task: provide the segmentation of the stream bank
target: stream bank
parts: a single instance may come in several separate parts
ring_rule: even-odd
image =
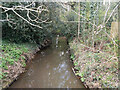
[[[77,39],[72,40],[69,44],[70,46],[71,55],[71,58],[73,62],[74,66],[73,70],[76,76],[80,77],[81,80],[86,87],[91,88],[116,88],[117,90],[118,86],[118,81],[119,83],[118,76],[118,58],[116,57],[112,57],[112,53],[106,52],[94,52],[89,49],[90,48],[85,47],[85,45],[80,42],[77,41]]]
[[[45,40],[42,47],[40,47],[36,44],[25,43],[19,44],[12,43],[8,41],[4,40],[3,39],[2,48],[2,62],[0,66],[2,67],[2,72],[0,72],[0,80],[2,83],[2,88],[6,88],[10,86],[8,85],[11,85],[14,81],[18,79],[21,74],[25,72],[25,69],[34,57],[37,52],[45,48],[46,47],[48,47],[51,43],[50,44],[49,40]]]

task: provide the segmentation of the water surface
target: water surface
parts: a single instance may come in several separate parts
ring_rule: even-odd
[[[55,39],[53,40],[53,44],[49,47],[48,48],[43,50],[36,55],[34,59],[29,66],[28,71],[23,74],[19,77],[19,79],[12,84],[10,88],[82,88],[84,87],[82,83],[80,81],[74,74],[72,71],[72,65],[69,59],[68,46],[66,42],[66,39],[62,38],[60,39]],[[57,40],[59,41],[56,41]]]

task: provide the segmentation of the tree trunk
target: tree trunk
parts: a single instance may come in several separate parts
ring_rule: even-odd
[[[80,38],[79,39],[80,29],[80,2],[78,2],[78,15],[79,13],[78,18],[78,41]]]

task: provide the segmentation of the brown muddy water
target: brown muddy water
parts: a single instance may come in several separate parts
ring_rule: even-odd
[[[34,59],[29,66],[28,70],[23,74],[20,76],[18,80],[13,83],[10,87],[11,88],[84,88],[83,84],[80,81],[74,74],[72,71],[72,63],[70,61],[69,57],[68,46],[66,40],[66,39],[61,38],[57,39],[59,38],[53,40],[53,44],[49,47],[46,49],[45,49],[38,53],[37,54]]]

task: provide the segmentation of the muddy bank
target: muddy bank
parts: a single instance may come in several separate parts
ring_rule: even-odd
[[[76,69],[76,65],[74,64],[74,60],[72,54],[73,56],[74,52],[73,49],[69,49],[70,56],[70,60],[71,60],[73,67],[72,65],[72,70],[75,76],[81,81],[85,88],[89,89],[89,86],[82,81],[81,79],[82,77],[81,76],[76,74],[76,73],[80,70]]]
[[[74,49],[71,48],[70,43],[68,40],[67,43],[69,47],[69,54],[70,60],[72,64],[72,71],[76,77],[77,78],[79,79],[85,88],[89,89],[89,86],[82,81],[81,79],[82,77],[81,76],[76,74],[76,73],[80,70],[76,69],[76,65],[74,63],[75,56],[73,56],[75,52]]]
[[[19,60],[18,61],[14,61],[14,64],[13,65],[7,64],[8,69],[4,69],[3,68],[2,73],[7,73],[6,77],[3,77],[2,82],[2,88],[7,88],[15,81],[19,78],[20,74],[24,73],[26,70],[25,70],[28,66],[31,61],[35,56],[36,53],[41,50],[50,46],[51,42],[47,40],[48,41],[45,40],[41,47],[38,45],[34,46],[34,45],[31,47],[29,47],[28,52],[24,52],[24,50],[20,56]]]

